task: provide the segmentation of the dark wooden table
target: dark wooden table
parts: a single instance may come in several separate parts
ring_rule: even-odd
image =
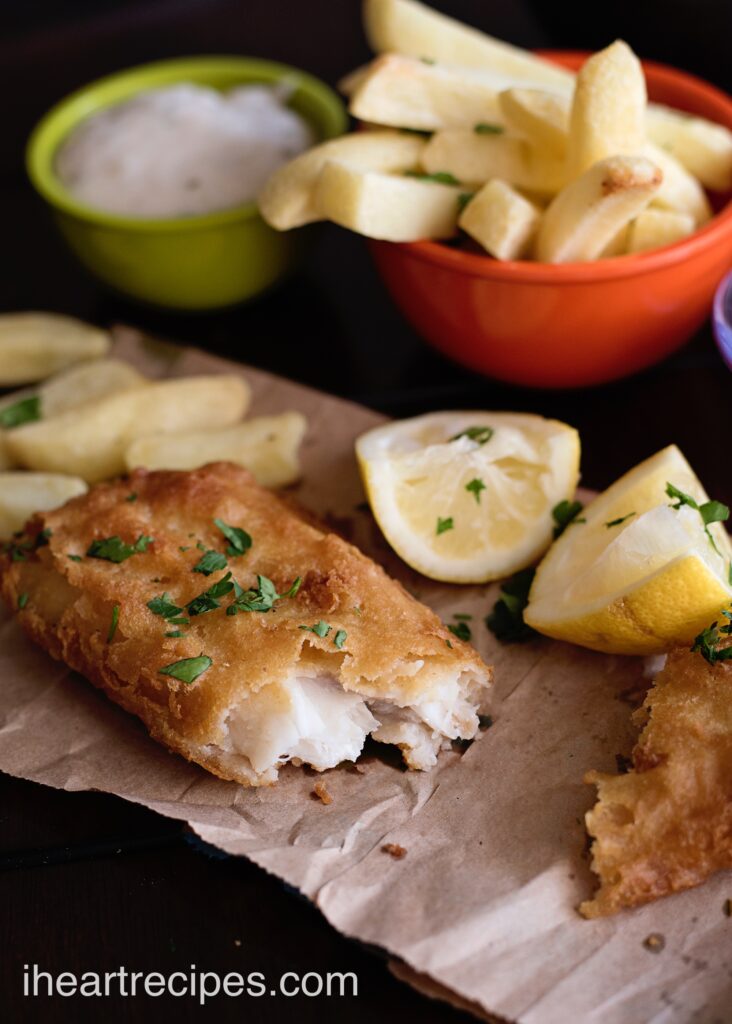
[[[270,56],[305,68],[331,81],[369,56],[361,34],[357,0],[167,0],[107,3],[78,2],[13,5],[0,48],[4,143],[0,157],[0,207],[6,263],[0,301],[3,309],[56,309],[102,323],[123,320],[174,339],[197,344],[362,402],[389,414],[403,415],[452,406],[525,410],[563,418],[582,431],[584,484],[600,489],[636,462],[672,441],[681,445],[713,496],[732,504],[726,445],[730,429],[730,378],[713,346],[709,328],[669,361],[629,381],[582,392],[529,392],[502,386],[457,368],[426,348],[393,309],[376,276],[361,239],[326,227],[307,267],[281,290],[248,307],[216,315],[186,317],[136,308],[102,292],[70,259],[23,176],[22,146],[32,124],[57,98],[94,77],[145,60],[190,53],[228,52]],[[208,1010],[222,1021],[390,1021],[419,1016],[423,1023],[468,1020],[461,1013],[422,998],[391,978],[381,957],[338,936],[312,906],[245,861],[219,857],[192,842],[180,825],[106,795],[60,793],[2,775],[0,782],[0,920],[4,954],[0,959],[0,1017],[9,1021],[145,1020],[169,1013],[181,1023],[198,1018],[201,1008],[188,999],[86,1000],[22,1000],[22,964],[35,963],[54,972],[127,969],[171,971],[194,964],[218,972],[355,971],[359,978],[358,999],[217,999]],[[607,23],[591,19],[584,5],[487,4],[481,0],[442,0],[441,8],[522,45],[598,47],[621,33],[644,55],[672,61],[730,88],[725,3],[709,0],[692,8],[681,1],[642,5],[619,1]]]

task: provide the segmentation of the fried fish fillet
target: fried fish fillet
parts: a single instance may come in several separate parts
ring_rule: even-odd
[[[435,763],[437,752],[453,739],[475,737],[492,673],[471,647],[450,634],[433,612],[415,600],[377,565],[338,536],[308,523],[239,466],[218,462],[191,472],[137,470],[125,479],[99,485],[55,511],[36,514],[0,561],[3,595],[32,639],[142,719],[153,738],[221,777],[249,785],[273,783],[283,763],[308,764],[319,771],[358,757],[367,736],[399,746],[409,767],[426,769]]]
[[[593,900],[581,904],[582,915],[592,918],[617,912],[702,883],[712,872],[732,867],[732,661],[709,663],[699,654],[681,648],[671,653],[634,719],[644,727],[633,751],[631,771],[620,775],[590,772],[585,780],[598,786],[598,802],[586,817],[588,832],[594,837],[592,866],[602,883]]]

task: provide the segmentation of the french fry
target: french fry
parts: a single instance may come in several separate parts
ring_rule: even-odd
[[[692,233],[696,225],[693,217],[688,214],[659,209],[646,209],[629,226],[626,251],[632,253],[658,248],[678,241]]]
[[[348,73],[339,80],[337,84],[338,91],[346,97],[350,98],[356,90],[363,82],[371,71],[371,63],[360,66]]]
[[[654,205],[670,210],[691,215],[694,219],[696,225],[700,226],[708,221],[713,214],[706,195],[698,180],[689,173],[675,157],[660,147],[652,143],[647,143],[643,153],[660,168],[663,175],[663,181],[654,200]]]
[[[567,149],[567,166],[568,180],[578,177],[594,164],[608,157],[623,155],[637,155],[643,153],[645,141],[645,115],[647,100],[645,78],[639,61],[628,45],[619,40],[605,49],[594,54],[583,65],[578,75],[570,115]]]
[[[8,431],[24,423],[55,415],[70,408],[74,408],[107,394],[118,392],[145,385],[146,380],[134,367],[118,360],[102,358],[81,363],[50,378],[36,388],[28,388],[13,392],[0,398],[0,470],[9,469],[14,465],[6,441]]]
[[[349,109],[354,117],[384,125],[430,131],[454,127],[470,127],[485,122],[500,126],[503,122],[498,99],[500,92],[514,85],[516,80],[490,71],[427,64],[422,60],[395,54],[386,54],[374,60],[351,95]]]
[[[108,352],[111,342],[108,332],[73,318],[57,314],[30,312],[0,314],[0,386],[12,386],[30,383],[44,379],[59,371],[84,360],[100,358]]]
[[[371,47],[377,53],[392,52],[470,67],[494,69],[498,72],[533,83],[560,86],[571,89],[572,77],[570,73],[526,51],[505,43],[433,10],[415,0],[365,0],[363,8],[364,27]]]
[[[459,219],[459,226],[480,243],[491,255],[500,260],[510,260],[519,259],[527,253],[537,231],[541,216],[540,210],[503,181],[495,179],[484,186],[468,203]]]
[[[74,474],[92,484],[125,471],[125,452],[133,440],[147,434],[210,429],[231,426],[241,418],[249,404],[250,390],[242,379],[234,376],[210,375],[152,382],[147,386],[104,397],[46,419],[20,426],[5,435],[10,456],[17,464],[33,470]]]
[[[132,443],[125,455],[128,470],[136,468],[190,470],[211,462],[230,461],[248,468],[262,486],[281,487],[294,483],[300,476],[298,452],[307,424],[305,417],[297,412],[288,412],[278,415],[258,417],[226,429],[141,437]]]
[[[650,105],[647,114],[647,130],[649,140],[667,151],[681,163],[687,171],[699,180],[706,188],[717,191],[726,191],[732,188],[732,132],[726,127],[701,118],[689,116],[666,107]]]
[[[661,182],[661,171],[645,157],[611,157],[594,165],[579,178],[567,185],[552,202],[544,214],[540,225],[535,248],[536,258],[542,262],[559,263],[591,260],[598,257],[618,231],[644,209],[657,191]]]
[[[7,433],[4,429],[0,429],[0,471],[4,471],[13,467],[13,461],[7,449]]]
[[[494,178],[499,178],[516,187],[551,196],[561,189],[565,181],[564,161],[532,147],[526,140],[502,134],[482,134],[458,129],[436,133],[425,146],[421,156],[422,167],[429,173],[447,172],[462,182],[479,186]]]
[[[7,540],[17,531],[21,530],[29,517],[35,512],[51,510],[60,506],[71,498],[86,492],[87,486],[85,482],[77,477],[59,474],[48,473],[2,472],[0,476],[0,540]]]
[[[526,88],[511,88],[499,94],[500,109],[507,128],[513,133],[520,135],[537,148],[545,150],[558,158],[563,158],[566,153],[571,100],[569,96],[540,89]]]
[[[461,191],[459,187],[403,176],[388,175],[361,170],[341,162],[329,162],[322,171],[316,190],[316,204],[325,218],[368,237],[398,242],[416,241],[422,239],[451,237],[456,229]]]
[[[259,207],[263,217],[270,225],[279,230],[286,230],[319,220],[321,215],[314,201],[315,185],[325,164],[331,160],[346,160],[355,166],[387,173],[406,171],[418,166],[420,155],[425,143],[424,138],[392,130],[382,130],[356,133],[330,140],[302,154],[276,171],[269,179],[259,197]]]
[[[56,375],[41,385],[38,392],[41,400],[40,409],[42,417],[51,417],[106,396],[146,386],[150,382],[142,374],[129,364],[117,359],[101,359],[91,362],[87,362]]]

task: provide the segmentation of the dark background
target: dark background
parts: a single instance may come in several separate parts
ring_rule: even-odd
[[[324,228],[307,266],[281,290],[247,307],[215,315],[182,316],[143,310],[104,293],[74,265],[25,179],[21,153],[31,126],[54,101],[97,76],[144,61],[177,55],[219,52],[266,56],[302,67],[331,82],[369,57],[360,27],[359,0],[89,0],[6,3],[0,6],[0,94],[3,98],[0,209],[6,262],[0,281],[1,309],[55,309],[102,323],[120,320],[202,346],[363,402],[392,416],[454,406],[526,410],[564,418],[582,431],[584,484],[602,489],[627,468],[671,441],[680,444],[714,497],[732,502],[725,442],[730,430],[730,377],[715,351],[708,328],[672,359],[627,382],[579,392],[532,392],[501,386],[459,369],[424,347],[391,305],[376,276],[361,239],[334,228]],[[425,1024],[469,1019],[456,1011],[423,999],[392,979],[380,957],[340,938],[311,906],[245,861],[215,858],[190,842],[179,825],[102,794],[63,794],[2,776],[0,789],[0,920],[5,955],[0,958],[0,1015],[8,1021],[149,1020],[168,1011],[183,1023],[202,1014],[189,1000],[81,1005],[79,999],[21,1003],[22,963],[35,962],[52,971],[112,970],[121,963],[131,969],[173,971],[194,962],[205,969],[268,972],[354,970],[360,975],[358,1000],[215,1000],[207,1010],[221,1021],[390,1021],[418,1015]],[[518,45],[597,49],[621,35],[643,56],[672,63],[731,90],[732,6],[728,0],[617,0],[612,4],[440,0],[433,5]]]

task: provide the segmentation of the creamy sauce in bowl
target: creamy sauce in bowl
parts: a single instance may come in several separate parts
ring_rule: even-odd
[[[95,114],[78,126],[61,145],[54,167],[63,185],[81,202],[107,212],[137,218],[172,218],[199,215],[231,208],[253,200],[273,171],[314,143],[314,133],[306,120],[287,106],[288,90],[283,86],[243,85],[224,93],[198,85],[183,83],[169,87],[142,92],[129,100]]]

